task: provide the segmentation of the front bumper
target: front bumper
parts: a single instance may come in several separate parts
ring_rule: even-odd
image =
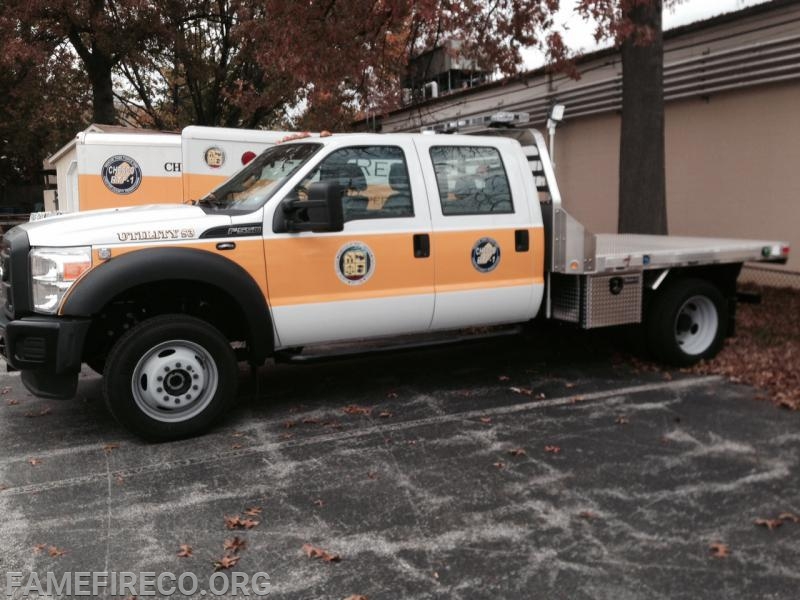
[[[31,316],[9,321],[4,315],[0,315],[0,350],[10,367],[22,371],[22,379],[29,391],[38,396],[53,398],[65,398],[74,395],[80,370],[84,342],[91,323],[90,319]]]

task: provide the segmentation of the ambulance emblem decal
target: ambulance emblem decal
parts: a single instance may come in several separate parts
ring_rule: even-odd
[[[493,239],[488,237],[479,239],[473,246],[471,254],[471,258],[474,268],[480,272],[487,273],[492,271],[498,266],[501,256],[501,252],[499,244]]]
[[[126,155],[115,155],[106,160],[102,167],[101,174],[102,179],[106,187],[112,192],[118,194],[129,194],[135,191],[139,186],[142,180],[142,170],[138,163],[132,158]]]
[[[206,149],[204,153],[204,160],[207,165],[213,169],[221,168],[225,162],[225,153],[222,148],[214,146]]]
[[[370,278],[374,271],[375,267],[375,260],[374,255],[371,250],[367,245],[360,242],[349,242],[339,249],[335,259],[335,268],[337,275],[342,282],[351,286],[363,284]]]

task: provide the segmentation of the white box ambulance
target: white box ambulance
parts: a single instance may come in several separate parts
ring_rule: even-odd
[[[46,197],[44,214],[33,214],[31,219],[36,220],[56,212],[64,213],[138,205],[185,202],[198,199],[232,175],[259,153],[293,133],[282,131],[266,131],[194,126],[187,127],[179,134],[101,125],[92,125],[47,159],[56,170],[57,194]]]

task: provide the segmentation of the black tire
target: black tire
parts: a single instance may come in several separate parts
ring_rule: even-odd
[[[173,314],[154,317],[139,324],[127,332],[116,342],[107,358],[103,388],[107,406],[119,423],[135,434],[149,440],[164,441],[185,438],[202,433],[218,421],[235,400],[238,383],[238,364],[228,341],[218,330],[203,320],[183,315]]]
[[[677,366],[690,366],[704,359],[713,358],[722,348],[726,334],[728,319],[728,309],[727,302],[718,288],[709,282],[698,279],[679,279],[668,284],[665,288],[657,290],[646,315],[645,328],[646,340],[648,349],[655,358],[665,363]]]

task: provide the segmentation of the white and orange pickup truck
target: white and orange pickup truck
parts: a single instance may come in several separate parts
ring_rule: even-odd
[[[352,134],[307,137],[274,145],[196,204],[139,206],[59,216],[18,226],[7,233],[0,248],[0,330],[3,354],[31,392],[44,397],[70,397],[75,393],[82,362],[104,375],[104,392],[109,409],[124,426],[147,439],[164,440],[194,435],[214,425],[236,397],[240,360],[261,366],[269,357],[301,356],[325,344],[527,322],[535,318],[565,320],[585,329],[641,322],[651,351],[666,362],[685,365],[717,354],[734,316],[737,276],[745,261],[785,262],[790,249],[782,242],[630,235],[593,235],[564,210],[544,139],[536,130],[494,130],[494,135]]]

